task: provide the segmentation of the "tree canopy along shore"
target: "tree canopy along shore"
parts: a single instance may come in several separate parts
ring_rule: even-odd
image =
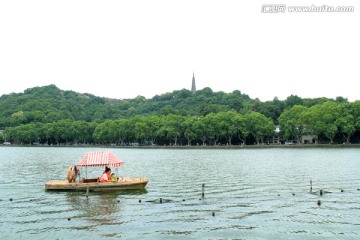
[[[299,149],[322,148],[326,149],[352,148],[359,148],[360,144],[294,144],[290,145],[286,144],[274,144],[244,145],[190,145],[192,146],[184,145],[154,145],[150,146],[146,145],[130,145],[126,146],[114,145],[86,144],[70,145],[62,144],[56,145],[38,144],[32,145],[28,144],[24,144],[16,145],[18,144],[6,145],[1,145],[0,143],[0,147],[25,147],[56,148],[99,148],[103,149],[106,148],[117,149],[115,148],[124,149],[225,149],[270,149],[274,148],[283,149]]]
[[[324,144],[345,145],[351,143],[353,147],[360,142],[360,101],[350,102],[341,96],[334,99],[325,98],[307,99],[292,95],[283,101],[275,97],[272,101],[263,102],[258,99],[253,99],[237,90],[230,93],[214,92],[209,88],[205,88],[194,93],[186,89],[178,90],[168,93],[157,95],[150,99],[140,96],[133,99],[113,99],[97,97],[91,94],[60,90],[54,84],[49,86],[29,88],[22,93],[13,93],[0,96],[0,143],[9,143],[17,145],[80,146],[92,145],[111,146],[196,146],[228,146],[275,145],[284,144],[290,147],[294,144],[304,143],[304,138],[311,136],[312,146],[320,146]]]

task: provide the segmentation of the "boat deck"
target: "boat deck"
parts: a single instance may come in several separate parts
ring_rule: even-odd
[[[81,191],[115,191],[133,189],[140,189],[145,187],[149,179],[143,178],[121,177],[118,181],[114,182],[97,182],[97,179],[84,179],[77,182],[72,182],[70,183],[66,180],[51,180],[45,183],[45,188],[46,190]]]

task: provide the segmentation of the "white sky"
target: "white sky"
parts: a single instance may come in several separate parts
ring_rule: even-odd
[[[53,84],[62,89],[120,99],[125,98],[134,98],[139,95],[147,98],[185,88],[190,90],[193,70],[195,73],[197,90],[209,87],[214,91],[230,92],[237,90],[263,101],[273,99],[276,95],[281,101],[292,94],[305,98],[344,96],[351,101],[360,100],[359,90],[356,86],[360,78],[360,1],[295,0],[291,1],[241,0],[178,0],[132,0],[100,1],[52,0],[34,1],[0,0],[0,95],[23,91],[28,88]],[[324,4],[331,6],[354,6],[355,12],[349,13],[261,13],[262,5],[270,3],[303,6],[320,6]]]

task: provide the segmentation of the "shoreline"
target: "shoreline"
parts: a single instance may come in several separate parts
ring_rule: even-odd
[[[196,146],[120,146],[98,145],[17,145],[11,144],[13,145],[0,145],[0,147],[36,147],[53,148],[51,147],[58,148],[122,148],[127,149],[125,148],[138,149],[256,149],[283,148],[287,149],[306,148],[360,148],[360,144],[302,144],[280,145],[230,145],[208,146],[202,146],[204,145]]]

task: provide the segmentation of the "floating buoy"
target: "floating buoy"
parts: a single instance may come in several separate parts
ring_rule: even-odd
[[[11,198],[8,200],[13,201],[13,199]]]
[[[72,218],[68,218],[68,221],[72,220],[70,219]]]
[[[292,193],[293,196],[295,196],[295,193]]]
[[[140,198],[139,203],[141,203],[141,199]]]
[[[341,188],[341,192],[344,192],[343,188],[342,190]]]

